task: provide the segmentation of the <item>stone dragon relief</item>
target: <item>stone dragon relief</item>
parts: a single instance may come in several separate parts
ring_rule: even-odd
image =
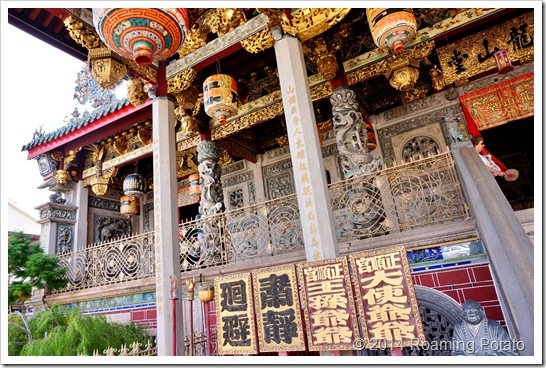
[[[361,114],[358,110],[358,105],[355,92],[347,88],[337,88],[330,98],[332,105],[333,122],[336,133],[336,139],[339,152],[341,156],[342,167],[345,177],[349,178],[358,175],[365,175],[381,168],[381,164],[379,158],[374,158],[368,150],[366,146],[367,137],[364,128],[364,122]]]
[[[225,210],[223,194],[221,182],[221,168],[218,163],[220,157],[216,143],[212,141],[203,141],[197,145],[198,159],[199,164],[198,169],[201,179],[201,200],[199,212],[203,217],[215,215]]]

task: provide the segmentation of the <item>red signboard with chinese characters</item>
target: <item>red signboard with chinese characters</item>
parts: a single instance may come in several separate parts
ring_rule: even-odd
[[[291,351],[306,351],[304,340],[297,279],[294,265],[284,265],[258,270],[253,270],[252,275],[254,293],[256,300],[256,313],[259,347],[260,352]]]
[[[218,353],[221,355],[234,354],[256,354],[256,334],[254,320],[254,314],[253,297],[251,287],[251,278],[250,273],[241,273],[243,274],[230,275],[215,279],[215,294],[217,297],[216,303],[217,333]]]
[[[354,275],[357,299],[364,341],[367,348],[378,348],[416,346],[424,344],[425,340],[422,324],[405,249],[404,247],[393,247],[349,256]]]
[[[302,264],[298,264],[298,275],[302,289],[302,302],[306,321],[308,336],[309,351],[326,350],[354,350],[354,341],[360,337],[356,315],[347,259],[345,257],[337,258]]]

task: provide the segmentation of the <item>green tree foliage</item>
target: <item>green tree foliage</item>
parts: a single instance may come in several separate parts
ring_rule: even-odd
[[[16,301],[24,301],[30,298],[33,287],[39,289],[43,289],[47,288],[50,290],[58,289],[64,287],[68,282],[65,277],[66,269],[58,266],[58,259],[45,253],[38,242],[31,243],[31,238],[27,235],[21,232],[14,232],[8,234],[8,272],[13,276],[13,280],[8,289],[8,301],[9,305],[13,305]]]
[[[25,332],[11,326],[9,337],[10,344],[13,340],[13,348],[9,350],[9,355],[34,356],[61,356],[92,355],[95,348],[101,355],[109,346],[119,349],[123,343],[128,347],[132,342],[139,341],[143,348],[150,337],[140,325],[109,322],[104,316],[93,316],[83,315],[78,309],[69,309],[54,304],[51,308],[39,311],[29,322],[32,339],[30,343]],[[26,342],[22,346],[19,342]]]

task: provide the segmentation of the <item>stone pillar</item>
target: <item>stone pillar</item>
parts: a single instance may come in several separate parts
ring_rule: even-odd
[[[79,181],[76,186],[73,192],[73,202],[78,208],[76,215],[75,233],[74,240],[74,250],[80,250],[85,249],[88,243],[87,239],[88,229],[88,196],[89,189],[83,186],[83,181]]]
[[[278,40],[275,45],[275,51],[278,69],[293,169],[307,260],[312,261],[334,258],[339,256],[336,234],[327,187],[323,162],[306,69],[300,40],[286,34],[282,39]]]
[[[78,207],[61,203],[48,202],[34,208],[40,211],[38,223],[42,225],[42,228],[40,240],[42,248],[49,254],[53,255],[74,249],[74,225],[76,222],[76,212]]]
[[[512,338],[524,342],[525,348],[522,355],[533,355],[534,351],[534,266],[533,245],[495,180],[472,147],[466,142],[454,145],[453,156],[459,170],[470,209],[476,220],[476,224],[487,252],[491,268],[507,325]]]
[[[177,343],[177,354],[183,354],[183,323],[181,303],[176,302],[176,336],[173,335],[173,316],[170,297],[170,274],[180,278],[180,261],[178,237],[177,208],[176,148],[175,143],[174,114],[174,101],[167,97],[167,92],[165,74],[165,63],[160,63],[158,79],[166,85],[158,87],[157,96],[152,103],[153,149],[154,205],[155,241],[156,292],[157,314],[157,333],[158,355],[163,356],[172,355],[172,345],[175,338]]]

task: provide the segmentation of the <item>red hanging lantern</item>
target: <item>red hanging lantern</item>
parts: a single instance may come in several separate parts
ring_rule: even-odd
[[[417,24],[416,19],[411,8],[367,8],[366,11],[368,22],[374,41],[378,48],[383,50],[387,49],[392,50],[397,53],[402,51],[407,44],[414,38],[417,30]]]
[[[200,175],[198,174],[193,174],[189,176],[189,194],[194,197],[200,197],[201,193],[201,191],[199,183]]]
[[[174,55],[186,39],[188,20],[188,11],[184,8],[93,8],[93,21],[95,28],[101,39],[111,50],[124,57],[134,60],[138,65],[145,66],[156,60],[162,60]]]
[[[509,72],[514,69],[511,63],[508,51],[505,49],[501,49],[503,50],[499,50],[494,53],[495,60],[497,64],[498,72],[500,74],[504,74]]]

